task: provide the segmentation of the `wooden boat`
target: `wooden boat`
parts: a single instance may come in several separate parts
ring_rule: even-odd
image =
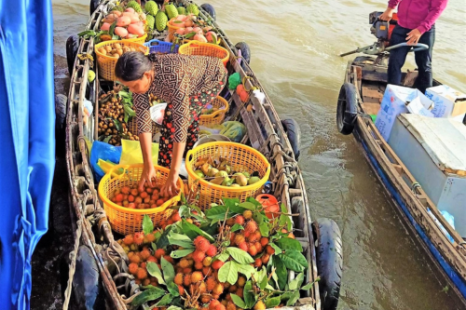
[[[307,270],[306,281],[314,281],[321,278],[309,291],[303,291],[297,309],[336,309],[338,299],[342,265],[341,240],[339,229],[333,221],[326,219],[315,221],[311,218],[308,199],[302,175],[297,162],[297,157],[299,142],[296,135],[299,128],[289,126],[289,121],[282,123],[268,96],[246,61],[238,64],[238,52],[242,49],[243,60],[250,55],[245,43],[233,45],[214,20],[213,25],[217,29],[223,45],[230,53],[229,72],[238,72],[245,81],[248,88],[257,87],[265,93],[265,101],[262,105],[253,95],[247,104],[243,104],[237,95],[233,94],[229,100],[231,106],[226,120],[240,120],[246,125],[248,134],[242,142],[252,145],[265,154],[271,164],[272,193],[284,203],[290,213],[300,214],[293,219],[296,237],[302,244],[309,266]],[[69,62],[71,80],[68,101],[66,124],[66,143],[72,213],[76,219],[76,242],[70,264],[70,280],[66,293],[65,310],[73,287],[72,281],[77,265],[87,263],[75,259],[80,248],[85,246],[95,259],[95,267],[99,273],[107,304],[112,310],[128,309],[127,300],[122,298],[122,294],[128,297],[139,289],[133,285],[128,286],[122,285],[119,280],[121,276],[113,266],[121,258],[115,249],[115,238],[97,194],[97,185],[92,173],[89,161],[89,144],[85,142],[96,140],[97,121],[93,115],[85,125],[83,121],[83,101],[87,99],[95,105],[94,111],[98,110],[96,99],[101,90],[110,87],[108,82],[97,79],[92,83],[86,83],[91,66],[97,70],[92,58],[82,55],[93,55],[94,45],[94,37],[77,40],[71,36],[67,44],[67,55]],[[96,7],[86,27],[87,30],[97,30],[104,15],[115,2],[114,0],[104,0],[99,3],[92,1],[92,5]],[[208,14],[215,15],[211,6],[202,6],[200,17],[207,21]],[[187,0],[178,2],[187,5]],[[246,106],[251,104],[252,110]],[[161,38],[167,35],[162,33]]]
[[[382,48],[374,52],[374,46],[381,46],[376,43],[374,45],[351,52],[362,52],[373,56],[360,56],[349,62],[345,74],[344,83],[340,90],[337,107],[337,127],[341,133],[347,135],[352,133],[370,166],[374,171],[407,226],[414,235],[453,289],[465,303],[466,293],[466,249],[464,239],[454,230],[420,186],[412,186],[419,184],[377,129],[370,115],[377,115],[387,84],[387,70],[388,54]],[[412,87],[417,76],[417,71],[403,73],[402,84],[406,87]],[[434,218],[443,226],[454,242],[450,241],[436,222]],[[440,85],[439,81],[434,81],[434,86]],[[432,216],[428,214],[428,209],[432,212]]]

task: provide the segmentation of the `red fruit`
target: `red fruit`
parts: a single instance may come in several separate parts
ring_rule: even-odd
[[[230,236],[230,241],[233,245],[235,238],[236,234],[235,233],[231,233]]]
[[[147,239],[148,243],[151,243],[155,241],[155,235],[152,233],[149,234],[144,237]]]
[[[137,272],[139,267],[138,268],[138,264],[134,263],[130,263],[128,267],[130,273],[134,275],[136,275]]]
[[[166,253],[164,249],[157,249],[155,252],[155,256],[154,254],[155,258],[158,258],[156,259],[160,260],[162,256],[166,255]]]
[[[212,297],[208,294],[205,294],[201,295],[201,302],[205,304],[210,302],[212,299]],[[209,309],[208,307],[203,307],[205,308],[201,308],[204,310]]]
[[[150,251],[147,248],[145,249],[144,250],[140,252],[140,256],[143,260],[147,260],[151,255]]]
[[[260,240],[261,236],[260,232],[258,231],[254,231],[253,233],[252,231],[248,239],[250,243],[251,242],[256,242]]]
[[[140,256],[138,255],[140,254],[135,254],[133,255],[128,259],[133,263],[139,264],[141,260]]]
[[[167,255],[164,255],[163,258],[167,261],[172,264],[174,264],[174,260],[171,256]]]
[[[226,307],[222,304],[218,305],[215,309],[216,310],[226,310]]]
[[[251,219],[246,225],[245,230],[246,231],[252,234],[253,232],[257,231],[258,227],[256,222],[255,221]]]
[[[178,285],[182,285],[183,283],[183,274],[181,273],[177,273],[174,279],[174,283]]]
[[[237,310],[237,308],[233,302],[229,301],[228,302],[226,308],[226,310]]]
[[[240,215],[235,218],[235,223],[239,224],[240,225],[244,225],[245,221],[244,217]]]
[[[244,233],[244,237],[246,238],[250,238],[249,237],[251,233],[249,231],[245,231]]]
[[[262,237],[260,240],[260,245],[261,243],[262,247],[264,247],[269,243],[269,239],[265,237]]]
[[[201,251],[204,253],[208,250],[210,246],[210,242],[205,238],[201,236],[199,236],[194,239],[194,244],[197,250]]]
[[[262,266],[262,262],[261,258],[257,258],[256,260],[255,258],[254,267],[256,268],[260,268]]]
[[[243,276],[239,276],[237,283],[239,287],[244,287],[244,286],[246,282],[246,278]]]
[[[247,219],[251,219],[253,214],[252,215],[252,211],[250,210],[245,210],[243,213],[244,218]]]
[[[182,268],[186,268],[190,266],[190,265],[189,261],[185,258],[182,258],[180,262],[179,263],[180,267]]]
[[[216,307],[221,304],[220,303],[218,300],[214,299],[210,302],[209,306],[209,310],[216,310]]]
[[[186,287],[190,287],[188,286],[192,283],[191,278],[191,274],[185,274],[183,281],[183,283]]]
[[[255,245],[257,252],[257,253],[261,253],[263,249],[262,245],[258,242],[256,242]]]
[[[205,276],[206,276],[210,275],[212,271],[211,272],[211,267],[204,267],[202,270],[202,271],[204,275]]]
[[[248,247],[246,242],[242,241],[244,242],[242,242],[238,245],[238,249],[239,248],[247,252],[248,251]]]
[[[257,250],[254,244],[250,244],[249,246],[248,253],[252,256],[258,255],[257,254]]]
[[[135,233],[134,236],[134,243],[138,245],[141,245],[143,243],[144,239],[144,233]]]
[[[208,250],[206,252],[207,255],[211,257],[215,256],[217,253],[217,249],[214,245],[210,245]]]
[[[184,286],[178,285],[179,291],[179,293],[181,296],[184,295],[185,291],[183,287]]]
[[[146,269],[146,262],[142,262],[140,265],[140,268],[145,269]]]
[[[202,294],[206,293],[207,289],[206,287],[206,283],[205,282],[201,282],[199,285],[198,289],[198,293]]]
[[[181,218],[178,212],[176,212],[171,216],[173,217],[171,217],[174,222],[177,222],[181,220]]]
[[[214,289],[217,284],[216,280],[212,277],[208,277],[206,281],[207,291],[210,292]]]
[[[116,202],[121,202],[125,199],[123,199],[123,194],[117,194],[114,199]]]
[[[243,242],[245,241],[245,239],[243,235],[241,234],[236,234],[235,239],[234,237],[234,242],[237,246],[238,245]]]
[[[244,291],[245,290],[241,287],[237,289],[236,294],[237,295],[242,298],[243,298]]]
[[[121,192],[126,195],[128,195],[130,192],[130,188],[126,186],[125,186],[121,188]]]
[[[139,268],[137,271],[136,277],[140,280],[143,280],[147,278],[147,271],[144,269],[143,268]]]
[[[131,191],[131,195],[134,196],[138,196],[139,193],[137,189],[132,189]]]
[[[203,259],[204,261],[205,255],[205,251],[202,251],[198,249],[199,250],[194,251],[193,254],[193,260],[196,262],[202,263]]]
[[[233,226],[235,223],[235,219],[234,218],[230,218],[229,220],[228,218],[226,222],[228,226]]]
[[[204,267],[208,267],[211,266],[212,262],[212,258],[210,257],[206,257],[203,261],[202,263]]]
[[[217,260],[213,262],[212,265],[211,265],[214,270],[217,270],[221,268],[224,264],[225,263],[219,260]]]
[[[183,274],[191,274],[192,272],[192,268],[188,268],[190,267],[186,268],[185,268],[182,270]]]
[[[291,231],[288,235],[288,238],[295,239],[295,237],[293,233]]]
[[[212,294],[216,294],[221,295],[223,293],[224,289],[223,285],[219,283],[219,284],[216,285],[212,291]]]
[[[267,254],[271,255],[275,254],[275,250],[269,245],[268,246],[267,244],[266,249]]]
[[[270,258],[270,255],[269,254],[265,254],[260,258],[262,259],[262,263],[265,264],[267,264]]]
[[[196,270],[202,270],[203,266],[204,268],[203,262],[195,262],[194,267]]]
[[[234,293],[237,289],[237,286],[235,285],[231,285],[233,286],[230,286],[228,290],[230,293]]]
[[[143,286],[147,286],[150,285],[151,282],[150,279],[146,279],[142,282]]]
[[[129,246],[129,245],[133,244],[134,240],[133,241],[133,236],[131,235],[127,235],[123,240],[123,242],[124,244]]]
[[[197,272],[193,272],[191,277],[191,281],[192,283],[196,283],[202,280],[203,279],[203,275],[202,272],[196,271]]]

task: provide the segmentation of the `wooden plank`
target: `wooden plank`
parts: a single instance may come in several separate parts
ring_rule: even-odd
[[[364,103],[362,104],[362,108],[365,113],[372,115],[377,115],[380,109],[380,105],[379,103],[367,102],[367,100],[364,100]]]

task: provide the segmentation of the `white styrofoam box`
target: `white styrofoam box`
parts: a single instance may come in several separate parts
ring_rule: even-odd
[[[419,90],[410,88],[392,85],[388,84],[381,103],[381,107],[377,115],[375,124],[378,130],[386,141],[389,141],[390,133],[395,122],[396,118],[399,114],[408,112],[407,104],[413,102],[413,106],[417,106],[420,104],[427,110],[431,108],[432,102],[423,95]]]
[[[462,114],[461,114],[457,116],[452,117],[451,119],[461,123],[463,123],[464,120],[466,116],[466,113]]]
[[[435,118],[425,117],[413,114],[400,114],[396,120],[388,143],[429,197],[440,211],[446,211],[454,216],[456,229],[462,237],[466,237],[466,177],[455,173],[466,171],[466,126],[449,118]]]
[[[427,97],[434,102],[434,108],[431,110],[435,117],[454,117],[466,113],[466,94],[460,92],[448,86],[444,85],[432,87],[426,90],[426,97]]]

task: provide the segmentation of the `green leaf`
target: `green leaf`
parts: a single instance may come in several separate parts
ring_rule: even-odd
[[[223,262],[225,262],[230,256],[230,254],[226,252],[224,252],[222,253],[217,255],[214,260],[219,260]]]
[[[239,295],[234,294],[230,294],[231,298],[235,305],[239,307],[239,308],[246,309],[247,307],[247,306],[243,300],[243,299],[238,296]]]
[[[152,286],[145,290],[139,295],[138,296],[137,295],[131,303],[133,306],[137,307],[147,302],[156,300],[166,294],[166,291],[158,287],[154,287]]]
[[[277,240],[276,241],[277,245],[283,250],[287,251],[288,250],[295,250],[300,252],[304,251],[303,250],[302,246],[298,240],[293,239],[285,237],[286,238],[281,238]]]
[[[103,142],[107,143],[111,140],[112,136],[111,134],[110,136],[106,137],[103,141]]]
[[[266,299],[265,300],[265,304],[267,309],[272,308],[273,308],[279,305],[281,301],[281,297],[279,296],[271,298],[270,297]]]
[[[175,275],[175,271],[173,265],[162,257],[161,260],[161,265],[163,272],[164,278],[166,283],[168,284],[172,283]]]
[[[292,229],[292,222],[289,216],[281,214],[279,218],[279,224],[280,226],[284,226],[287,230],[287,231],[291,231]]]
[[[129,92],[127,92],[122,90],[118,92],[118,95],[123,98],[131,98],[132,96],[133,95]]]
[[[222,221],[226,219],[224,218],[230,218],[238,214],[242,214],[246,209],[239,207],[236,205],[226,206],[228,205],[223,205],[219,206],[216,206],[206,210],[206,216],[209,220],[217,222],[218,221]]]
[[[179,259],[184,257],[195,251],[195,249],[193,248],[191,249],[185,249],[172,251],[170,254],[171,257],[175,259]]]
[[[282,290],[284,290],[288,280],[288,275],[287,270],[283,262],[278,256],[274,256],[273,259],[274,265],[276,269],[275,272],[277,274],[279,287]]]
[[[175,306],[171,306],[166,309],[168,310],[183,310],[183,308]]]
[[[288,213],[287,206],[286,208],[285,204],[282,203],[280,206],[280,208],[282,213]]]
[[[142,228],[145,235],[152,233],[154,229],[154,227],[153,223],[151,219],[148,215],[144,215],[143,219]],[[119,123],[116,119],[115,122],[117,122]],[[121,124],[120,125],[121,127]]]
[[[227,253],[229,253],[238,263],[243,264],[250,264],[254,262],[254,259],[245,251],[241,249],[234,247],[230,247],[226,249]]]
[[[282,249],[275,244],[273,243],[269,243],[270,246],[275,250],[275,254],[279,254],[282,253]]]
[[[157,249],[157,247],[155,243],[153,241],[151,244],[152,251],[153,249],[154,253]]]
[[[253,307],[256,301],[256,297],[254,293],[252,291],[252,286],[253,286],[251,281],[247,281],[244,287],[243,292],[244,300],[246,304],[246,308],[244,308],[244,309]]]
[[[250,202],[244,202],[239,204],[239,207],[253,211],[257,210],[257,206],[254,204]]]
[[[113,37],[114,35],[114,30],[116,27],[117,21],[115,20],[112,24],[109,29],[109,35]]]
[[[164,306],[172,304],[172,299],[175,297],[170,294],[166,294],[156,305],[157,307],[162,306]]]
[[[80,37],[84,37],[86,39],[92,36],[96,36],[96,35],[95,31],[91,30],[88,30],[78,33],[79,38]]]
[[[268,222],[269,220],[266,216],[259,212],[253,212],[253,219],[258,223],[256,224],[260,225],[264,222]]]
[[[168,236],[173,228],[173,226],[168,226],[157,241],[156,244],[157,248],[163,248],[169,245],[170,244],[168,238]]]
[[[153,262],[148,262],[146,266],[148,272],[151,276],[156,278],[158,283],[161,284],[165,284],[165,281],[163,280],[162,273],[157,264]]]
[[[188,236],[180,234],[174,233],[172,233],[168,235],[168,241],[169,241],[171,245],[177,245],[182,247],[186,249],[194,249],[194,245],[192,241]]]
[[[292,294],[292,295],[289,299],[286,304],[288,306],[294,306],[299,298],[300,297],[299,290],[298,291],[294,291]]]
[[[256,208],[257,209],[258,207],[262,207],[262,204],[258,201],[252,197],[249,197],[245,200],[248,202],[252,203]]]
[[[269,235],[269,224],[266,222],[264,222],[260,224],[259,227],[260,232],[263,237],[268,237]]]
[[[196,34],[196,32],[191,32],[183,36],[187,39],[189,39],[195,36]]]
[[[128,118],[131,118],[136,116],[136,114],[134,110],[127,104],[124,104],[123,108],[124,108],[125,117],[128,116]]]
[[[279,256],[279,257],[283,262],[286,268],[287,268],[296,272],[302,272],[308,267],[308,263],[306,259],[301,252],[296,251],[291,249],[282,254],[277,255]]]
[[[192,240],[193,240],[199,235],[203,236],[211,242],[214,242],[215,240],[212,236],[203,231],[198,227],[195,225],[188,222],[184,219],[182,221],[182,231]]]
[[[167,287],[168,290],[173,297],[175,297],[179,296],[179,290],[178,285],[173,282],[172,282],[168,284]]]
[[[259,284],[259,288],[262,290],[264,290],[266,287],[268,283],[268,278],[266,273],[265,276],[266,277],[263,277]]]
[[[235,232],[239,230],[244,230],[244,227],[242,225],[235,223],[231,228],[231,232]]]
[[[189,208],[185,205],[181,205],[178,211],[181,218],[182,217],[189,217],[190,215]]]
[[[236,265],[238,272],[241,273],[246,276],[247,279],[249,280],[252,274],[253,274],[256,272],[254,267],[250,265],[245,265],[237,263],[233,261]]]
[[[299,273],[294,280],[292,280],[289,284],[289,290],[293,290],[291,291],[298,290],[300,288],[304,280],[304,273]]]
[[[301,290],[307,290],[311,289],[314,285],[314,282],[310,282],[305,285],[301,287]]]
[[[230,261],[226,263],[219,269],[218,276],[218,278],[220,282],[228,282],[232,285],[233,285],[237,282],[238,278],[238,271],[235,264]]]

